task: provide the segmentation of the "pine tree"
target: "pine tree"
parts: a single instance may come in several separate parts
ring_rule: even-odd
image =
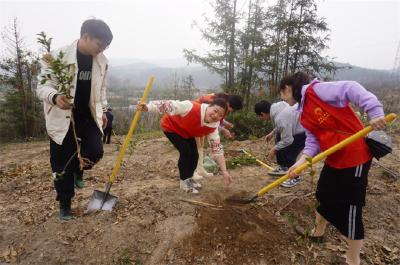
[[[207,27],[203,29],[199,28],[204,39],[209,42],[211,46],[216,47],[205,55],[199,55],[196,50],[192,50],[184,49],[184,55],[188,62],[194,62],[199,63],[206,67],[213,72],[217,73],[224,77],[225,77],[225,86],[228,90],[233,89],[235,82],[235,71],[236,49],[237,30],[236,25],[238,20],[236,8],[237,0],[216,0],[214,7],[215,18],[213,20],[206,18]]]
[[[2,38],[6,45],[7,49],[7,57],[0,60],[0,83],[5,89],[5,99],[2,103],[0,121],[3,138],[22,138],[26,139],[40,135],[44,132],[39,99],[36,98],[34,91],[37,83],[36,78],[40,67],[38,57],[24,47],[24,43],[23,39],[20,35],[17,18],[14,18],[11,24],[5,30],[2,34]]]

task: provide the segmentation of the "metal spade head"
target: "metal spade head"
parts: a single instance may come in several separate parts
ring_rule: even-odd
[[[252,196],[246,195],[233,195],[225,199],[225,203],[226,202],[230,204],[234,204],[238,205],[243,204],[247,204],[251,203],[256,202],[258,198],[258,194],[256,194]]]
[[[112,195],[106,192],[98,191],[100,190],[95,190],[92,196],[87,208],[87,212],[100,211],[98,210],[112,211],[113,206],[115,205],[118,199],[118,197]]]

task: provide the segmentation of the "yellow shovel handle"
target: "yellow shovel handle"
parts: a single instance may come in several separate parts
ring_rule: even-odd
[[[113,183],[120,166],[126,150],[128,146],[132,136],[135,130],[141,114],[141,111],[136,111],[134,118],[132,122],[128,133],[125,138],[123,145],[121,149],[116,163],[111,174],[109,179],[109,183]],[[154,78],[155,77],[151,76],[144,91],[144,93],[140,101],[140,103],[142,103],[146,101],[149,93],[151,89]]]
[[[342,141],[326,150],[313,157],[311,163],[314,164],[325,158],[338,150],[360,138],[365,136],[373,130],[371,126],[367,126],[367,127],[363,129]],[[285,181],[289,178],[288,173],[280,178],[268,185],[261,189],[257,194],[260,197],[273,188],[277,186],[281,183]],[[300,173],[309,166],[309,162],[305,162],[294,170],[294,173],[298,174]],[[396,119],[397,115],[393,113],[389,113],[385,118],[386,122],[390,122]]]
[[[242,152],[248,156],[255,159],[257,163],[258,162],[261,165],[268,169],[268,170],[272,170],[271,171],[275,169],[271,167],[262,161],[258,159],[250,153],[243,149],[242,148]]]

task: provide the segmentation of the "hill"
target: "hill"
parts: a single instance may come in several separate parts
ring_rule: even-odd
[[[141,87],[145,85],[149,76],[154,74],[157,78],[157,83],[164,84],[169,84],[173,81],[175,73],[178,78],[188,77],[188,75],[192,75],[196,87],[202,90],[207,89],[218,89],[223,82],[223,78],[216,74],[209,71],[204,67],[200,66],[186,66],[174,67],[160,66],[155,62],[146,62],[135,59],[130,59],[120,60],[110,61],[110,70],[109,72],[110,78],[124,80],[133,84]],[[352,80],[357,81],[367,87],[374,88],[386,87],[391,88],[397,86],[390,70],[384,70],[370,69],[337,62],[338,69],[335,75],[331,76],[332,79],[337,80]]]
[[[153,75],[157,77],[157,83],[162,84],[168,84],[172,83],[174,79],[174,75],[181,79],[191,75],[193,78],[195,87],[202,89],[218,89],[220,85],[223,81],[221,77],[216,74],[209,72],[206,68],[199,66],[170,67],[162,67],[151,63],[139,62],[132,63],[125,65],[112,66],[112,61],[109,70],[109,74],[110,78],[113,78],[125,80],[137,86],[144,86],[147,82],[149,76]]]

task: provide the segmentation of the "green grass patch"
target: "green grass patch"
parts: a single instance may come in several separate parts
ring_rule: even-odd
[[[243,154],[243,155],[238,156],[226,159],[226,165],[228,169],[233,169],[237,167],[244,166],[253,165],[257,164],[256,159],[254,158],[248,157],[248,156]]]

